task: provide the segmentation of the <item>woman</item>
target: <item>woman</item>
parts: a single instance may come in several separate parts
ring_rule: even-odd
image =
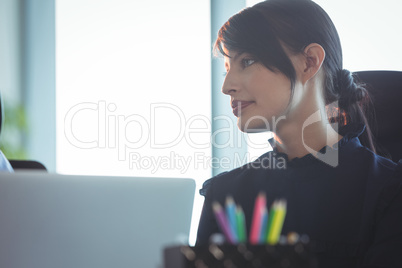
[[[230,96],[234,114],[238,117],[238,126],[243,132],[273,131],[275,137],[270,140],[274,150],[263,155],[256,161],[208,180],[200,192],[206,196],[197,237],[197,245],[207,244],[211,235],[220,232],[212,211],[212,201],[224,203],[227,196],[231,196],[243,207],[249,234],[255,197],[263,190],[266,194],[268,206],[277,198],[285,198],[287,202],[287,213],[282,233],[295,232],[308,235],[321,267],[402,267],[402,202],[400,166],[389,160],[375,154],[371,133],[364,112],[370,97],[363,86],[356,82],[350,72],[343,69],[341,44],[335,27],[324,10],[310,0],[269,0],[246,9],[230,18],[220,29],[214,49],[224,55],[226,72],[222,92]]]

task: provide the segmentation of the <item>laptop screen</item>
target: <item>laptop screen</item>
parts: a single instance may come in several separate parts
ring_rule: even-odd
[[[59,174],[16,173],[14,174],[0,174],[0,267],[37,268],[72,268],[134,267],[145,268],[162,267],[162,251],[165,246],[175,244],[189,233],[195,188],[195,182],[190,179],[168,178],[144,178],[58,175]]]

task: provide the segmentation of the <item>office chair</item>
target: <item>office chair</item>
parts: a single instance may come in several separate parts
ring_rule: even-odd
[[[378,154],[391,158],[394,162],[398,162],[402,157],[402,75],[402,71],[361,71],[353,73],[358,77],[360,81],[366,84],[372,100],[374,109],[375,116],[374,117],[376,126],[374,126],[374,130],[375,144],[378,150]]]
[[[44,171],[47,172],[47,170],[45,166],[41,163],[37,161],[29,160],[8,160],[12,167],[15,171],[30,170]],[[1,94],[0,96],[0,135],[1,133],[2,127],[4,119],[4,112],[3,108]]]
[[[26,170],[30,170],[47,171],[46,167],[41,163],[37,161],[29,160],[9,160],[10,163],[14,170],[19,171]]]

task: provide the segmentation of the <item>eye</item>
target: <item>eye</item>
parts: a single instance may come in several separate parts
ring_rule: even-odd
[[[244,68],[245,68],[251,65],[256,62],[256,60],[249,58],[245,58],[243,59],[242,60],[242,64]]]

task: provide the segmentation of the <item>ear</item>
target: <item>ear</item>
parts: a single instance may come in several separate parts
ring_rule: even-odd
[[[304,52],[304,69],[302,72],[302,78],[303,84],[304,84],[316,75],[319,71],[325,58],[325,51],[322,46],[316,43],[312,43],[305,48],[303,52]]]

